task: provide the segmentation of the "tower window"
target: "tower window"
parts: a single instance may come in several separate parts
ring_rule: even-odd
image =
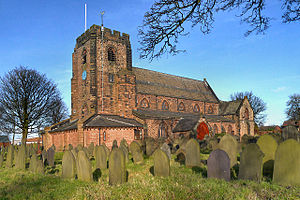
[[[198,104],[195,104],[193,108],[193,110],[195,113],[199,113],[200,112],[200,108]]]
[[[109,82],[112,83],[114,82],[114,74],[111,74],[110,72],[109,77]]]
[[[85,64],[86,62],[86,58],[87,52],[85,48],[82,53],[82,64]]]
[[[108,61],[116,61],[116,59],[115,50],[113,48],[109,48],[108,51]]]
[[[183,103],[181,102],[178,106],[178,111],[184,111],[185,109],[185,107]]]
[[[162,104],[162,110],[169,110],[169,106],[166,100],[164,100]]]
[[[213,114],[214,112],[213,107],[210,105],[208,109],[208,114]]]
[[[149,108],[149,103],[147,99],[145,97],[141,102],[141,107],[144,108]]]

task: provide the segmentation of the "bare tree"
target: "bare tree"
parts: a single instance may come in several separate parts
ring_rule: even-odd
[[[52,108],[49,113],[49,119],[48,121],[49,125],[55,124],[67,118],[68,116],[68,109],[66,105],[62,99],[62,98],[58,96],[59,97],[54,98],[52,102],[51,101],[51,106]]]
[[[266,119],[266,114],[264,114],[264,112],[266,109],[266,103],[260,98],[254,95],[252,91],[248,92],[249,91],[244,92],[239,92],[235,93],[230,96],[231,100],[243,100],[246,95],[248,99],[251,106],[253,110],[254,117],[254,121],[258,126],[262,126],[264,123]]]
[[[294,94],[290,96],[289,95],[289,99],[286,104],[287,106],[286,113],[289,120],[300,120],[300,94]]]
[[[45,75],[40,73],[35,70],[29,69],[21,66],[10,71],[2,77],[0,79],[0,99],[1,117],[0,121],[2,126],[1,127],[10,131],[10,128],[14,126],[22,133],[22,143],[26,142],[27,137],[29,130],[35,130],[47,124],[47,121],[53,108],[52,102],[59,97],[59,93],[54,83],[47,79]]]
[[[169,53],[173,55],[185,50],[178,50],[176,45],[180,36],[185,36],[190,33],[185,31],[185,25],[191,25],[192,27],[199,26],[202,33],[206,34],[210,33],[213,27],[215,13],[222,11],[233,11],[240,12],[236,16],[249,25],[249,30],[245,33],[245,37],[254,32],[257,34],[264,33],[269,28],[271,19],[263,14],[265,7],[265,0],[157,0],[153,5],[148,12],[145,13],[143,23],[139,28],[139,42],[141,46],[139,49],[141,58],[148,58],[151,60],[154,58],[159,57],[165,53]],[[282,0],[283,2],[282,6],[283,14],[282,18],[284,23],[294,22],[300,20],[300,0]]]

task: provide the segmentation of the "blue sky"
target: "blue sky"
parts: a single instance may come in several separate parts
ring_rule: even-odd
[[[188,52],[175,56],[166,55],[159,59],[151,62],[139,59],[137,27],[142,24],[143,16],[153,3],[153,0],[112,0],[108,1],[54,0],[50,1],[38,0],[18,1],[12,0],[6,1],[0,0],[0,77],[12,69],[21,65],[33,68],[43,73],[56,82],[66,103],[70,108],[70,84],[72,64],[72,55],[76,38],[84,32],[84,3],[88,4],[88,27],[94,24],[100,24],[100,11],[105,10],[104,26],[116,30],[130,34],[133,56],[133,66],[140,67],[167,73],[198,79],[206,78],[220,100],[229,100],[230,94],[239,91],[248,91],[252,90],[255,95],[263,99],[267,104],[267,125],[276,124],[281,125],[286,118],[285,112],[288,96],[294,93],[300,93],[300,23],[281,24],[281,18],[280,2],[268,0],[266,14],[274,18],[271,28],[263,35],[251,35],[245,38],[244,34],[248,28],[246,24],[241,24],[238,18],[232,13],[217,13],[212,34],[206,35],[201,34],[197,26],[190,30],[190,35],[181,39],[178,46]]]

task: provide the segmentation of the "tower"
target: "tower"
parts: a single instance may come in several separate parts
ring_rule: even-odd
[[[94,114],[112,114],[129,117],[131,116],[131,111],[135,105],[135,77],[132,71],[132,57],[131,46],[128,34],[123,33],[122,35],[117,31],[111,31],[110,29],[104,28],[103,33],[103,41],[102,38],[101,26],[93,25],[83,34],[76,39],[76,45],[72,57],[73,60],[72,65],[71,94],[71,109],[72,111],[71,118],[85,118]]]

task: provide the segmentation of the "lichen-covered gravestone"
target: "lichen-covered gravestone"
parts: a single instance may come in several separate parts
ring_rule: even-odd
[[[69,144],[68,146],[68,150],[71,151],[73,148],[72,144]]]
[[[233,167],[237,162],[238,144],[238,143],[234,137],[228,134],[225,134],[221,139],[218,145],[218,148],[226,152],[228,155],[230,159],[230,167]]]
[[[296,140],[292,139],[288,139],[280,144],[279,145],[276,151],[275,158],[274,166],[273,181],[276,183],[284,185],[295,185],[300,186],[300,145]]]
[[[112,149],[117,148],[118,148],[117,140],[113,140],[113,142]]]
[[[93,142],[89,144],[91,145],[88,146],[88,151],[90,156],[93,156],[94,147],[94,143]]]
[[[259,137],[258,141],[257,139],[257,144],[265,156],[263,158],[263,168],[264,174],[268,174],[272,176],[269,177],[272,177],[274,165],[275,155],[278,145],[277,141],[270,135],[265,134],[265,135]]]
[[[75,159],[76,160],[77,160],[78,152],[77,153],[76,149],[72,149],[71,152],[73,155]]]
[[[264,154],[260,149],[258,145],[254,143],[252,143],[247,145],[244,149],[241,154],[240,160],[240,164],[238,177],[239,179],[243,179],[257,181],[261,181],[262,175],[262,163],[264,155]]]
[[[4,151],[2,152],[0,152],[0,167],[1,169],[3,164],[4,158]]]
[[[284,127],[282,130],[282,136],[284,140],[291,139],[296,139],[294,140],[299,141],[300,135],[300,134],[296,127],[294,126],[289,125],[289,126]]]
[[[42,155],[42,161],[45,165],[45,161],[47,160],[47,151],[44,149],[42,152],[41,157]]]
[[[14,149],[13,145],[9,145],[8,148],[6,160],[6,168],[11,168],[13,165],[14,153]]]
[[[127,150],[128,152],[128,145],[127,141],[123,138],[120,143],[120,146],[124,146]]]
[[[48,149],[47,152],[47,162],[49,166],[54,167],[55,165],[54,161],[55,157],[55,151],[52,147]]]
[[[102,145],[98,146],[96,146],[95,149],[95,154],[96,166],[96,170],[97,168],[102,169],[107,169],[107,157],[105,149],[106,148]]]
[[[87,181],[91,181],[93,180],[92,171],[92,167],[89,159],[86,154],[83,150],[82,150],[78,152],[77,167],[77,175],[79,180]]]
[[[120,148],[123,152],[125,157],[125,162],[128,163],[129,161],[128,149],[123,145],[120,145],[119,150]]]
[[[156,176],[160,176],[165,177],[170,176],[170,160],[168,156],[165,151],[161,150],[162,149],[157,149],[154,153],[154,175]]]
[[[211,152],[207,161],[207,174],[208,178],[212,178],[223,179],[227,181],[230,181],[230,159],[227,153],[224,151],[220,149],[217,149]]]
[[[71,151],[65,151],[62,160],[62,177],[65,178],[75,178],[76,172],[76,162],[74,157]]]
[[[169,158],[170,160],[171,158],[171,153],[170,146],[166,143],[165,143],[159,148],[162,150],[166,153]]]
[[[34,173],[44,174],[44,166],[42,160],[39,160],[36,154],[35,153],[33,154],[32,155],[30,159],[29,170]]]
[[[132,155],[134,163],[137,164],[142,164],[144,160],[143,157],[143,153],[139,144],[135,141],[133,141],[132,143],[131,141],[130,147],[130,151]]]
[[[121,184],[126,182],[126,167],[124,154],[122,150],[117,148],[113,149],[109,157],[109,183],[110,185],[114,185]]]
[[[107,157],[110,155],[110,151],[108,147],[107,147],[105,143],[102,144],[105,149]]]
[[[16,163],[15,167],[18,169],[25,169],[26,161],[26,146],[24,145],[22,145],[19,149],[17,153],[16,159]]]
[[[146,149],[146,154],[147,156],[151,156],[155,150],[156,150],[158,145],[157,144],[154,138],[150,137],[148,137],[145,139]]]
[[[186,144],[185,148],[186,154],[185,163],[187,167],[200,167],[201,165],[200,147],[199,143],[194,139],[190,139]]]

